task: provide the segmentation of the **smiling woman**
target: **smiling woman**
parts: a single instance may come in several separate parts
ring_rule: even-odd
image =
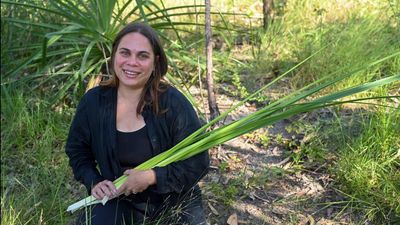
[[[162,219],[161,224],[206,224],[202,206],[200,190],[197,183],[207,171],[209,164],[208,152],[165,166],[146,170],[136,170],[132,169],[151,158],[171,148],[201,127],[196,114],[191,105],[180,92],[165,83],[162,79],[167,70],[167,60],[156,33],[150,26],[140,23],[131,23],[121,30],[114,41],[111,59],[112,78],[87,92],[80,103],[71,126],[66,146],[66,151],[76,179],[84,184],[91,195],[100,200],[106,197],[112,199],[104,205],[98,204],[91,208],[86,208],[86,213],[79,216],[79,224],[133,224],[138,224],[155,220],[159,223],[164,214],[179,205],[181,213],[175,218]],[[126,181],[118,190],[112,181],[124,174],[128,177]]]

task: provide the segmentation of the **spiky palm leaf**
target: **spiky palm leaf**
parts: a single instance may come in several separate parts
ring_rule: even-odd
[[[19,81],[23,83],[33,80],[41,80],[30,88],[41,88],[48,83],[55,84],[58,88],[54,101],[60,100],[70,91],[78,94],[78,98],[83,92],[83,85],[88,76],[99,74],[101,67],[110,57],[112,41],[119,30],[130,21],[146,21],[156,30],[166,43],[174,43],[166,51],[167,57],[177,60],[183,61],[187,64],[196,65],[198,60],[194,60],[189,56],[190,52],[187,45],[180,36],[183,27],[199,25],[191,22],[171,21],[176,16],[184,16],[202,12],[193,12],[192,7],[203,7],[199,5],[187,5],[166,8],[161,0],[157,5],[155,1],[127,0],[122,2],[115,0],[104,1],[90,0],[86,1],[58,0],[45,2],[39,1],[31,1],[31,3],[2,0],[2,5],[24,8],[41,14],[52,15],[58,19],[53,21],[45,17],[38,21],[32,13],[24,18],[16,18],[12,16],[2,16],[2,22],[10,24],[39,28],[34,35],[41,41],[24,46],[24,50],[29,50],[30,54],[26,54],[10,64],[5,66],[6,70],[2,77],[3,83]],[[172,68],[177,71],[176,75],[180,76],[184,73],[173,63]],[[7,51],[18,52],[20,46],[7,48]],[[175,37],[171,38],[165,33],[171,31]],[[186,89],[184,93],[191,99],[190,93]],[[167,78],[173,81],[171,74],[167,74]],[[25,71],[29,71],[28,75],[20,76]],[[192,100],[192,104],[196,103]]]

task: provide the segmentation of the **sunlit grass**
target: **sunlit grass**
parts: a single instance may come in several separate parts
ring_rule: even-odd
[[[1,202],[1,223],[4,224],[11,225],[22,224],[20,220],[20,216],[21,212],[17,209],[14,208],[14,206],[12,198],[6,196],[7,194],[8,193],[3,191],[5,190],[2,191]]]
[[[76,192],[71,191],[75,189],[80,190],[77,185],[72,183],[72,177],[63,148],[70,121],[71,114],[55,112],[46,102],[33,95],[22,94],[21,90],[12,90],[2,85],[1,112],[2,125],[1,132],[1,169],[2,211],[1,224],[64,224],[69,216],[65,212],[66,202],[62,199],[66,196],[76,196]]]
[[[342,191],[347,194],[354,208],[358,208],[361,211],[365,221],[373,221],[381,223],[386,223],[400,218],[400,175],[399,171],[400,163],[400,142],[398,135],[400,132],[400,113],[399,108],[389,110],[382,108],[369,117],[364,119],[362,126],[362,133],[358,136],[353,137],[351,142],[340,150],[339,155],[339,159],[334,168],[334,172],[337,176],[337,184]]]
[[[322,48],[326,48],[319,57],[314,57],[298,70],[294,71],[292,77],[281,85],[285,85],[286,91],[294,90],[333,72],[345,73],[383,56],[398,51],[400,47],[400,31],[397,24],[393,5],[388,1],[360,2],[362,1],[287,1],[283,14],[275,15],[274,21],[266,32],[256,25],[253,26],[253,30],[248,33],[239,33],[228,36],[232,44],[240,40],[244,40],[243,45],[238,46],[230,51],[222,52],[216,51],[216,62],[224,62],[213,67],[217,70],[216,77],[222,80],[230,80],[238,90],[248,89],[240,92],[251,93],[283,72],[290,68],[307,55],[311,54]],[[372,68],[348,79],[327,90],[331,91],[362,83],[374,78],[392,74],[400,69],[400,57],[396,57],[384,64]],[[225,57],[232,60],[224,61]],[[239,75],[240,82],[236,82]],[[361,97],[369,94],[362,94]]]

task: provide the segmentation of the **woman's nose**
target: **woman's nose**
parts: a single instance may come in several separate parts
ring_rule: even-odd
[[[139,61],[137,57],[135,55],[131,55],[131,57],[129,57],[128,62],[129,65],[135,66],[139,65]]]

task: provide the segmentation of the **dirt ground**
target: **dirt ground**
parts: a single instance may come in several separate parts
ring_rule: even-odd
[[[203,193],[203,199],[208,221],[211,225],[218,224],[312,224],[348,224],[357,223],[354,213],[342,209],[342,205],[334,204],[335,202],[344,201],[344,196],[334,189],[333,180],[327,171],[328,165],[334,161],[328,158],[323,162],[307,163],[295,163],[292,154],[297,148],[290,148],[292,142],[294,145],[307,144],[307,135],[302,132],[288,131],[292,122],[301,119],[312,123],[322,119],[329,119],[333,117],[328,109],[323,109],[316,112],[306,113],[296,118],[286,119],[266,128],[261,129],[248,135],[242,136],[209,150],[211,158],[211,170],[200,183]],[[247,104],[242,106],[224,122],[237,119],[257,110],[255,104]],[[237,102],[225,95],[219,94],[218,99],[219,106],[222,112]]]

